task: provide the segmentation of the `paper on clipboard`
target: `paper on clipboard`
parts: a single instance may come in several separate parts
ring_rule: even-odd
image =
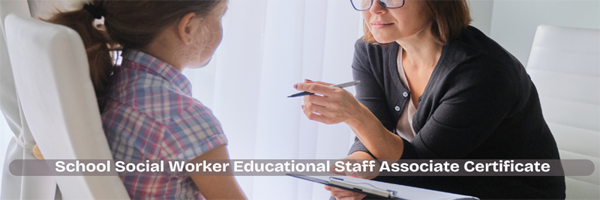
[[[341,176],[337,177],[332,176],[328,177],[307,176],[299,174],[293,174],[291,173],[287,175],[302,179],[319,183],[347,190],[365,194],[375,195],[381,197],[393,199],[399,199],[395,196],[397,191],[382,189],[384,188],[379,188],[363,181],[358,182],[345,180],[346,177]]]
[[[426,199],[439,200],[446,199],[469,200],[478,200],[477,197],[450,193],[414,187],[389,183],[371,180],[337,175],[327,176],[307,176],[299,174],[287,174],[287,175],[306,180],[337,187],[365,194],[370,194],[393,199]],[[369,189],[379,190],[381,192],[387,191],[390,196],[380,195],[385,193],[372,194],[374,193],[368,193]],[[364,191],[353,190],[349,187],[350,185],[340,185],[336,180],[352,185],[352,186]]]

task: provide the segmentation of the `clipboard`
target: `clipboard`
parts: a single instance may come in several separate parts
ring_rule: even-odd
[[[321,179],[319,178],[302,175],[300,174],[288,173],[286,175],[306,180],[346,190],[363,194],[372,195],[385,198],[392,199],[403,199],[396,196],[397,192],[393,190],[386,189],[375,186],[368,183],[364,183],[346,180],[342,177],[336,177],[330,176],[328,180]]]
[[[472,196],[452,193],[433,190],[409,186],[364,179],[337,175],[336,174],[316,176],[310,176],[299,174],[289,174],[291,173],[285,175],[287,175],[302,179],[327,185],[359,193],[392,199],[433,199],[464,200],[479,200],[479,198]],[[365,189],[377,189],[376,194],[372,193],[372,190],[363,190]],[[350,185],[339,184],[343,183],[352,184]]]

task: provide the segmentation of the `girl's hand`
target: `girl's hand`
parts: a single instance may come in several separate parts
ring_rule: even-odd
[[[321,82],[314,82],[306,79],[305,82],[294,85],[295,89],[302,91],[309,91],[318,95],[308,95],[304,96],[304,104],[302,107],[304,113],[309,119],[327,124],[335,124],[343,122],[347,123],[351,123],[358,120],[366,108],[356,100],[352,94],[342,88],[330,87],[332,84]]]

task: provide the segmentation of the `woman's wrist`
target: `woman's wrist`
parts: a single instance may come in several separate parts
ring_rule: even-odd
[[[368,108],[363,105],[359,103],[358,109],[357,110],[353,116],[351,116],[345,121],[344,122],[354,129],[364,125],[364,123],[369,121],[369,116],[373,114],[368,109]]]
[[[403,152],[404,145],[402,140],[399,136],[392,133],[386,129],[375,115],[373,115],[367,107],[361,104],[361,109],[351,118],[344,122],[349,125],[355,134],[373,155],[380,159],[389,159],[396,160],[400,158]]]

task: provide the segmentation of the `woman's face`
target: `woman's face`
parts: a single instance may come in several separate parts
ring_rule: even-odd
[[[388,43],[408,38],[424,30],[428,31],[431,26],[432,21],[430,12],[427,7],[426,3],[422,0],[406,0],[403,7],[392,9],[388,9],[379,4],[378,0],[374,0],[373,4],[369,10],[362,12],[365,23],[377,42],[382,43]]]
[[[223,0],[218,4],[212,12],[201,21],[199,23],[199,31],[197,31],[196,39],[194,44],[198,49],[198,65],[196,66],[202,67],[207,65],[211,59],[216,49],[220,43],[222,39],[222,31],[221,18],[225,13],[227,9],[227,1]]]

